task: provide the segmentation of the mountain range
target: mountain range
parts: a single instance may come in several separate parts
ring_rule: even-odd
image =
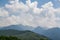
[[[39,27],[38,27],[33,30],[33,31],[40,34],[44,35],[54,40],[60,40],[60,28],[55,27],[57,28],[46,29]]]
[[[9,29],[20,30],[33,30],[33,27],[32,26],[28,26],[20,25],[9,25],[11,26],[7,26],[0,28],[0,30],[5,30]]]
[[[60,40],[60,28],[56,28],[58,27],[54,28],[46,29],[39,26],[35,28],[29,26],[17,25],[13,25],[9,26],[0,28],[0,30],[6,30],[10,29],[17,30],[22,31],[20,30],[26,31],[24,30],[29,30],[33,32],[38,33],[38,34],[46,36],[54,40]]]

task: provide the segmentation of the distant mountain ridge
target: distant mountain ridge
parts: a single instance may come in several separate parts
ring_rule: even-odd
[[[54,40],[60,40],[60,28],[54,27],[56,28],[46,29],[46,30],[40,27],[38,27],[33,30],[33,31],[40,34],[44,35]]]
[[[0,30],[12,29],[17,30],[33,30],[33,27],[29,26],[19,25],[12,25],[8,26],[0,28]]]
[[[51,28],[53,29],[49,29],[44,32],[44,36],[45,35],[48,37],[52,38],[54,40],[60,40],[60,28]]]
[[[39,26],[33,30],[32,31],[37,33],[40,34],[44,34],[42,33],[46,30],[45,29]]]

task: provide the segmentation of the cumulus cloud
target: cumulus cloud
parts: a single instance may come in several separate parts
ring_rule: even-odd
[[[60,10],[59,12],[60,8],[56,8],[52,7],[54,6],[52,2],[49,2],[41,6],[41,8],[39,8],[37,7],[38,3],[37,1],[32,2],[29,0],[26,1],[26,4],[22,3],[24,2],[19,2],[19,0],[10,0],[10,4],[6,4],[4,8],[6,9],[1,9],[0,7],[0,16],[2,16],[0,19],[1,19],[0,22],[0,26],[1,26],[5,25],[3,26],[11,25],[15,25],[19,24],[26,25],[34,27],[40,26],[48,28],[56,27],[60,27],[60,14],[59,16],[60,12]],[[3,18],[3,16],[4,16],[4,17]],[[6,18],[6,16],[7,16],[7,17]]]
[[[0,8],[0,17],[4,17],[8,16],[8,11],[4,10],[4,8]]]
[[[48,8],[53,6],[53,3],[51,2],[49,2],[41,6],[44,8]]]

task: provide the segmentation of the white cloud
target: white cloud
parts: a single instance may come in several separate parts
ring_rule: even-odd
[[[7,11],[2,8],[0,8],[0,16],[3,17],[8,16],[8,11]]]
[[[44,8],[48,8],[53,6],[53,3],[51,2],[49,2],[41,6]]]
[[[30,0],[26,1],[27,6],[31,8],[37,7],[38,2],[36,1],[32,3],[31,2]]]
[[[5,25],[4,26],[8,25],[12,25],[21,24],[35,27],[39,26],[48,27],[46,28],[58,27],[56,26],[60,27],[59,23],[60,25],[59,21],[60,23],[60,17],[56,17],[57,12],[59,14],[60,12],[59,13],[60,8],[56,8],[52,7],[54,6],[52,2],[49,2],[41,6],[41,8],[39,8],[37,7],[38,3],[37,1],[33,2],[29,1],[31,0],[26,1],[26,4],[25,4],[21,2],[18,1],[20,0],[15,0],[16,1],[14,1],[14,0],[10,1],[10,4],[6,4],[4,8],[9,9],[7,10],[3,9],[5,10],[1,11],[0,12],[4,13],[0,15],[1,16],[5,16],[5,13],[7,15],[11,15],[5,18],[0,18],[1,19],[0,22],[1,20],[0,25],[1,26]],[[59,15],[59,16],[60,16],[60,15]]]

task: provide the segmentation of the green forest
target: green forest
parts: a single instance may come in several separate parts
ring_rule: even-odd
[[[29,39],[24,39],[11,36],[7,37],[9,36],[0,36],[0,40],[31,40]],[[38,40],[49,40],[47,39],[41,38]],[[35,39],[34,38],[34,40],[35,40]]]
[[[10,37],[4,36],[0,36],[0,40],[22,40],[17,38],[18,37],[8,36]]]
[[[23,31],[13,30],[0,30],[0,40],[50,40],[50,38],[46,37],[46,36],[35,33],[31,31],[25,30],[27,31]]]

